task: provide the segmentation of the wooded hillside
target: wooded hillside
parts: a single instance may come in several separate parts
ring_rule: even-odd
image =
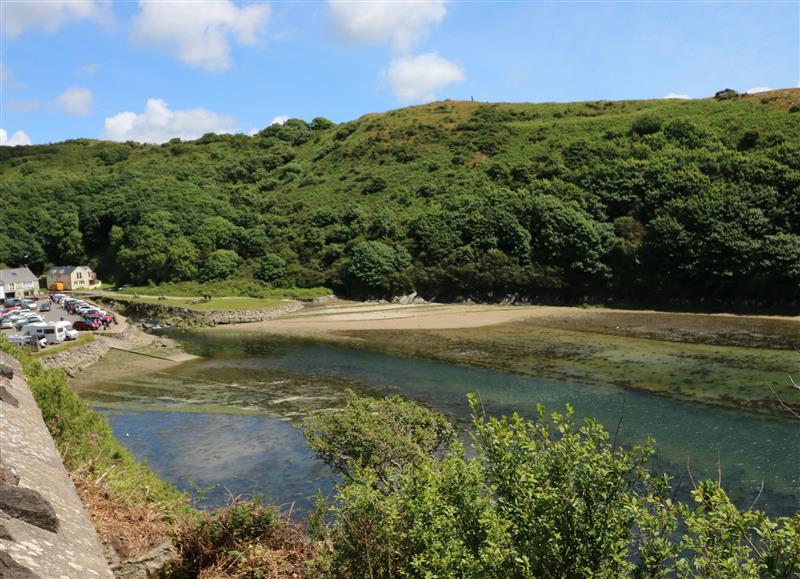
[[[254,136],[209,134],[194,142],[173,141],[160,145],[75,140],[51,145],[0,149],[0,262],[14,266],[27,262],[37,274],[50,264],[90,263],[103,280],[134,283],[247,278],[275,286],[327,286],[346,296],[379,296],[416,291],[440,298],[500,299],[511,294],[540,299],[617,299],[643,303],[656,301],[719,302],[755,305],[800,301],[800,88],[725,99],[592,102],[565,104],[495,104],[447,101],[376,114],[338,125],[321,118],[270,126]]]

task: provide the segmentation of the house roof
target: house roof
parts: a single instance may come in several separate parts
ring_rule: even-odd
[[[21,268],[0,269],[0,284],[5,285],[9,283],[22,283],[29,282],[38,283],[38,278],[26,267]]]
[[[70,274],[77,269],[85,269],[92,270],[87,266],[58,266],[52,268],[48,271],[48,275],[66,275]]]

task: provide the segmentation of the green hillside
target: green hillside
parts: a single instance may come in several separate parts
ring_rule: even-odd
[[[724,303],[751,306],[797,303],[800,298],[800,88],[729,99],[595,102],[564,104],[496,104],[448,101],[374,114],[338,126],[322,118],[270,126],[254,136],[209,134],[194,142],[172,141],[162,145],[75,140],[51,145],[0,149],[1,194],[0,263],[16,265],[26,262],[38,273],[50,264],[90,262],[103,280],[134,283],[248,278],[250,286],[328,286],[348,296],[376,296],[416,291],[443,299],[500,299],[511,294],[543,300],[612,299],[640,302]]]

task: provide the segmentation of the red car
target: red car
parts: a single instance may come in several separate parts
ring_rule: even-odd
[[[96,330],[102,325],[98,320],[81,320],[75,321],[72,325],[74,330],[83,331]]]
[[[101,322],[101,324],[103,320],[110,322],[114,319],[110,314],[105,314],[94,313],[84,316],[84,320],[97,320]]]

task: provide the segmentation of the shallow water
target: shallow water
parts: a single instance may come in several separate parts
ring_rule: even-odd
[[[756,506],[771,513],[794,513],[800,504],[800,425],[790,420],[678,401],[612,386],[541,378],[410,358],[404,358],[266,336],[189,333],[178,336],[188,350],[205,358],[150,375],[136,371],[126,378],[92,383],[92,369],[81,378],[79,392],[108,416],[116,435],[141,459],[145,459],[161,476],[200,497],[200,504],[214,506],[224,503],[227,496],[261,494],[273,502],[301,511],[310,507],[318,490],[329,494],[335,481],[331,472],[310,454],[296,425],[307,412],[340,404],[345,387],[368,393],[398,393],[426,403],[452,416],[465,429],[468,419],[467,392],[478,392],[489,413],[506,414],[516,411],[532,416],[538,403],[559,411],[569,402],[579,417],[593,416],[614,433],[619,425],[618,441],[623,444],[639,443],[649,436],[656,438],[659,464],[673,475],[682,495],[688,490],[688,468],[695,479],[722,477],[723,485],[740,507],[748,507],[764,487]]]

